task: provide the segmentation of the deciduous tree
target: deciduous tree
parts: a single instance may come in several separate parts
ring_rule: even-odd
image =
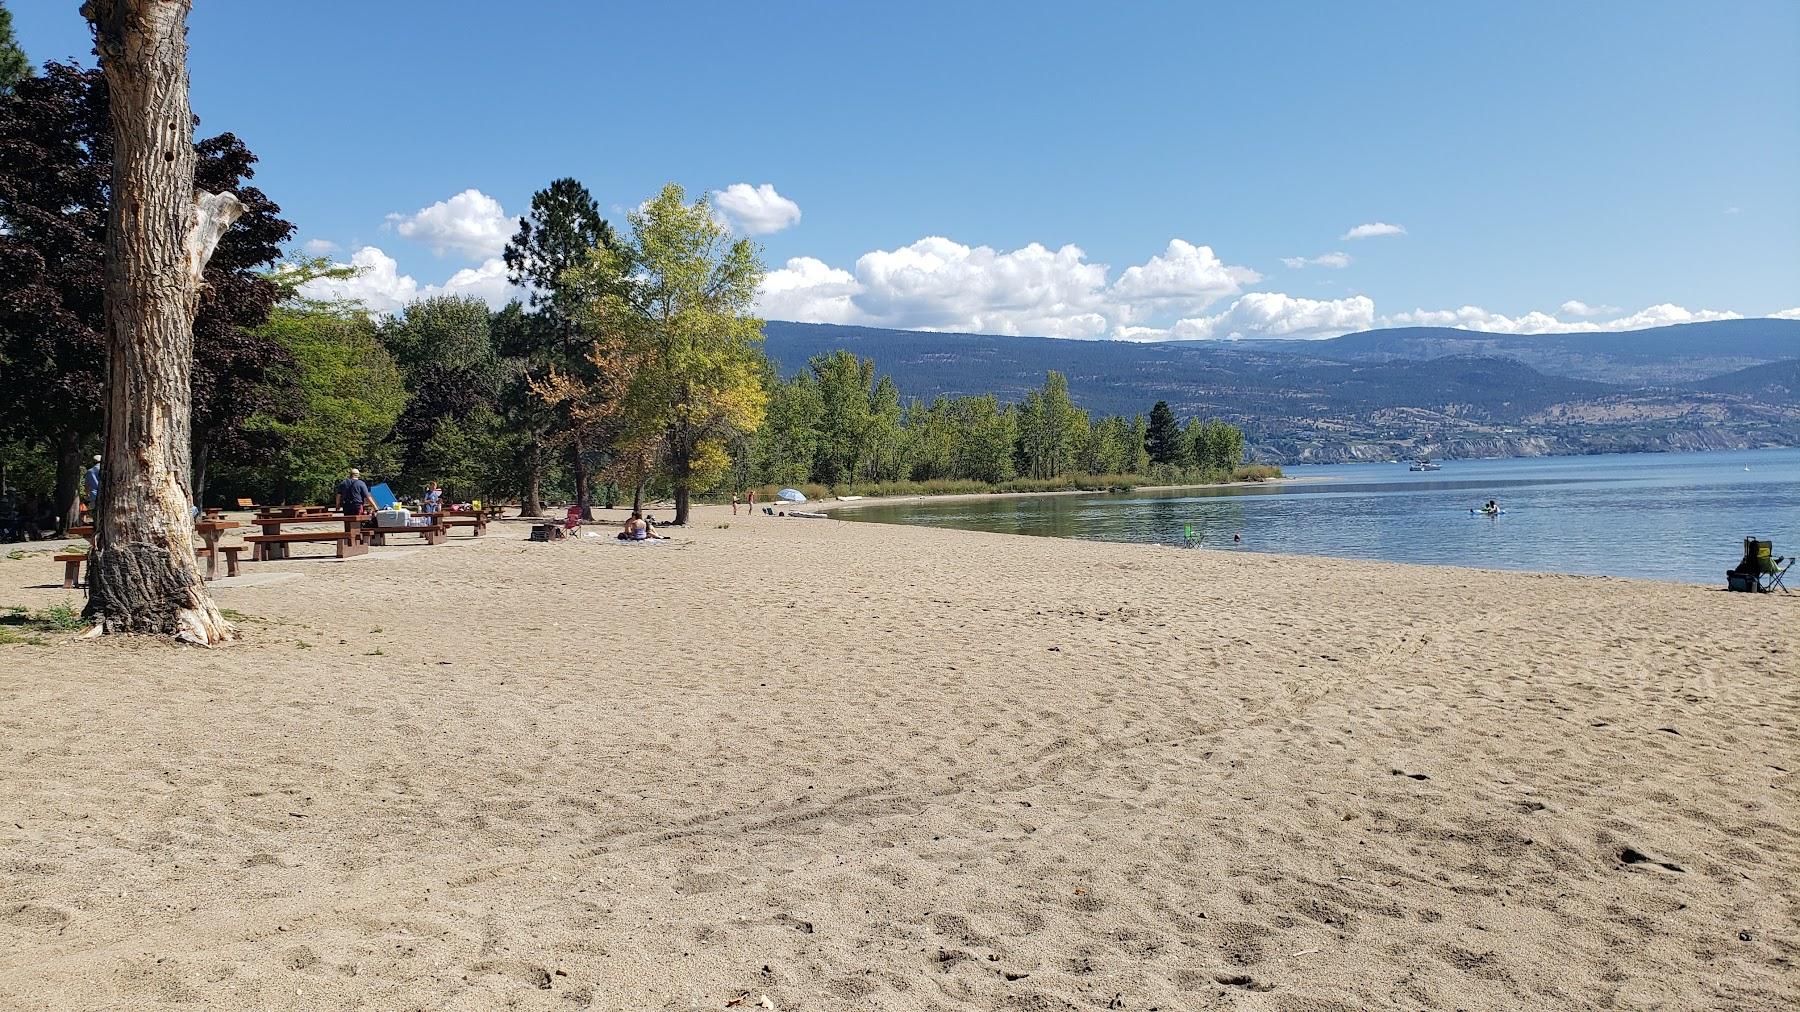
[[[187,0],[88,0],[81,10],[93,26],[97,53],[109,87],[114,153],[107,235],[105,301],[107,362],[105,455],[85,615],[95,622],[94,633],[159,633],[202,645],[222,642],[236,635],[210,598],[192,548],[189,478],[193,328],[205,266],[224,232],[244,209],[234,194],[196,192],[192,113],[189,107],[186,32]]]
[[[640,210],[630,213],[631,233],[618,250],[600,247],[591,252],[586,291],[596,308],[595,325],[604,333],[618,335],[638,360],[626,400],[635,416],[633,431],[658,431],[676,504],[675,525],[687,523],[693,491],[709,488],[725,477],[730,465],[724,448],[735,434],[755,432],[764,420],[767,395],[762,382],[761,321],[751,314],[763,270],[756,249],[747,239],[732,240],[705,197],[689,205],[682,187],[670,183]],[[596,277],[620,279],[613,291],[596,294]]]

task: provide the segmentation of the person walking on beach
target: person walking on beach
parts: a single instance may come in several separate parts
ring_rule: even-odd
[[[731,497],[731,503],[732,515],[738,515],[740,502],[740,494],[734,490]]]
[[[756,490],[753,488],[748,490],[747,495],[747,514],[753,517],[756,512]]]
[[[359,516],[374,510],[375,505],[367,485],[362,479],[360,469],[351,468],[348,477],[336,486],[336,506],[346,516]]]

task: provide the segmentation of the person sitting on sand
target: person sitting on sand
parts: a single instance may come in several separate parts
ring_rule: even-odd
[[[656,535],[650,522],[640,513],[634,512],[625,523],[624,528],[617,537],[620,540],[634,541],[653,540],[661,540],[660,536]]]

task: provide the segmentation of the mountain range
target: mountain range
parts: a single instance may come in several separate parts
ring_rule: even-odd
[[[805,368],[810,357],[842,348],[875,361],[908,398],[991,393],[1016,403],[1052,369],[1065,374],[1076,402],[1094,414],[1139,414],[1165,399],[1180,417],[1222,418],[1244,428],[1253,458],[1278,463],[1387,459],[1411,456],[1487,457],[1800,445],[1800,320],[1742,319],[1612,333],[1506,335],[1447,328],[1398,328],[1357,333],[1331,339],[1136,343],[909,331],[772,321],[765,325],[766,350],[786,376]]]

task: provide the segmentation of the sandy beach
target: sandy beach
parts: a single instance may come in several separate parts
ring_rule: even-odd
[[[1800,646],[1800,597],[1755,597],[1671,584],[1114,545],[881,525],[739,516],[708,506],[669,544],[527,543],[517,523],[439,546],[246,566],[298,577],[216,592],[243,619],[244,642],[210,652],[129,641],[0,646],[0,1007],[24,1009],[757,1009],[1184,1009],[1779,1009],[1800,1006]],[[41,607],[71,598],[46,554],[0,560],[0,603]]]

